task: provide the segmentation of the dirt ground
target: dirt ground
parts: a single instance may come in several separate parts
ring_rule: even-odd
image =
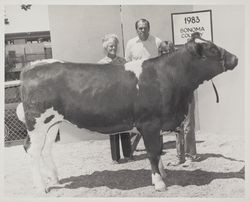
[[[245,172],[244,151],[244,136],[239,134],[231,135],[208,134],[198,133],[196,138],[197,140],[197,150],[201,158],[199,162],[194,162],[187,167],[179,166],[172,166],[168,164],[176,159],[175,135],[164,135],[164,154],[162,158],[167,174],[165,181],[167,186],[167,190],[163,192],[156,192],[151,184],[151,174],[149,162],[146,158],[146,153],[144,149],[143,141],[141,140],[137,150],[134,155],[135,160],[131,162],[124,162],[122,159],[120,164],[112,164],[111,161],[109,139],[84,141],[72,143],[56,143],[53,150],[54,159],[58,169],[61,185],[57,186],[52,186],[49,193],[40,195],[33,190],[32,185],[32,180],[29,159],[21,145],[8,147],[5,147],[4,174],[4,193],[5,197],[66,197],[187,197],[210,198],[240,198],[244,197]]]

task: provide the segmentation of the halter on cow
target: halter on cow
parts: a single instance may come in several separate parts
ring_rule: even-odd
[[[160,130],[174,130],[181,124],[187,111],[187,105],[194,90],[202,83],[225,71],[234,69],[238,62],[237,57],[212,43],[203,39],[202,43],[197,43],[196,39],[201,39],[200,35],[194,34],[190,41],[173,54],[168,56],[164,55],[135,63],[126,63],[125,67],[108,64],[85,64],[46,60],[37,63],[25,68],[21,74],[21,85],[22,103],[18,108],[18,116],[24,112],[30,143],[30,147],[26,150],[31,157],[33,165],[33,173],[34,185],[40,190],[47,192],[48,189],[40,172],[40,162],[44,163],[48,169],[49,175],[53,182],[58,183],[57,171],[51,155],[51,149],[56,137],[60,123],[65,120],[70,122],[80,128],[107,134],[131,130],[134,126],[142,135],[152,170],[152,181],[157,191],[165,190],[166,186],[163,180],[166,175],[161,159],[162,146],[160,140]],[[45,155],[49,158],[41,158]],[[131,68],[134,64],[138,65]]]

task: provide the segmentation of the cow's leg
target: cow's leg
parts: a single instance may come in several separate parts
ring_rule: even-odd
[[[30,156],[31,158],[32,170],[34,187],[41,193],[45,192],[46,194],[47,192],[47,190],[41,172],[41,166],[40,168],[42,151],[44,144],[45,138],[45,134],[44,134],[40,132],[35,132],[35,130],[31,132],[29,132],[30,142],[30,146],[27,150],[27,152]]]
[[[45,142],[42,153],[43,157],[44,166],[45,166],[47,173],[48,174],[52,184],[57,184],[59,183],[58,174],[53,158],[52,153],[52,148],[57,136],[59,128],[59,124],[57,124],[50,128],[46,136]]]
[[[152,184],[154,184],[157,191],[162,191],[166,189],[166,186],[162,178],[164,175],[164,178],[166,174],[164,170],[163,166],[161,162],[161,157],[160,157],[162,150],[162,146],[160,138],[160,121],[157,119],[155,119],[142,123],[140,129],[139,129],[143,137],[144,142],[145,146],[151,166],[152,172]],[[160,169],[159,167],[160,164]],[[163,176],[160,175],[162,174]]]
[[[28,151],[28,153],[30,153],[32,159],[33,165],[33,172],[34,184],[35,186],[39,191],[48,192],[48,190],[42,177],[41,172],[41,168],[40,166],[43,161],[42,154],[43,156],[42,151],[50,150],[47,148],[51,148],[50,144],[51,146],[52,139],[55,140],[58,129],[58,124],[63,120],[63,116],[59,114],[52,108],[48,108],[45,112],[41,114],[39,118],[36,118],[36,123],[34,127],[34,130],[31,132],[30,137],[31,145]],[[56,173],[54,169],[54,167],[52,170],[54,179],[57,179]],[[50,162],[49,166],[51,167],[55,166]],[[51,134],[52,134],[48,139],[46,138]]]
[[[163,165],[161,157],[160,156],[159,164],[158,165],[160,173],[162,177],[162,178],[166,178],[167,176],[167,175],[164,169],[164,165]]]

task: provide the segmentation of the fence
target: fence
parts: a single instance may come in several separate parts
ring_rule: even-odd
[[[23,67],[29,63],[29,62],[37,60],[47,59],[52,58],[52,53],[51,48],[44,48],[45,51],[40,53],[33,53],[17,54],[16,56],[15,52],[6,56],[6,61],[10,66],[15,67],[20,66],[18,67]]]
[[[16,109],[18,105],[21,101],[20,92],[19,87],[20,89],[20,82],[18,79],[17,81],[5,82],[5,143],[7,143],[24,140],[27,135],[27,131],[25,125],[18,118],[16,114]]]
[[[30,53],[20,54],[16,54],[15,51],[9,51],[9,54],[5,56],[5,81],[8,81],[15,80],[19,79],[20,71],[20,70],[28,64],[33,61],[52,58],[52,49],[50,48],[44,48],[44,52],[36,53]]]

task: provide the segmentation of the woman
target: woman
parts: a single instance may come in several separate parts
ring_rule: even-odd
[[[131,149],[130,134],[128,133],[116,133],[118,134],[114,134],[110,135],[111,155],[114,164],[119,163],[120,157],[119,137],[120,139],[121,137],[121,142],[123,154],[125,160],[129,160],[131,157]],[[125,59],[116,55],[118,48],[119,41],[117,36],[114,34],[109,34],[105,35],[102,41],[104,50],[106,56],[98,62],[103,64],[105,63],[109,63],[117,65],[123,65],[127,62],[126,61]]]
[[[102,40],[104,51],[106,56],[97,63],[102,63],[102,64],[106,63],[110,63],[119,65],[123,65],[127,62],[126,61],[123,57],[120,57],[116,55],[118,48],[119,41],[117,36],[114,34],[106,34]]]

